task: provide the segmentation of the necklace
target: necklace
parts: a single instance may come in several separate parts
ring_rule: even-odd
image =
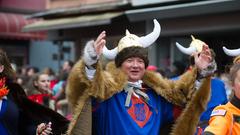
[[[6,80],[6,78],[4,77],[2,78],[0,78],[0,99],[1,99],[9,93],[9,90],[5,84]]]

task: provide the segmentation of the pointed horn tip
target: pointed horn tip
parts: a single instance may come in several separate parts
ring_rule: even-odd
[[[157,19],[154,19],[153,21],[155,26],[158,25],[160,26],[159,21],[158,23]]]
[[[224,54],[227,54],[229,49],[228,49],[224,46],[222,47],[224,52],[226,53]]]
[[[195,38],[192,34],[191,36],[192,40],[195,40]]]
[[[127,29],[126,28],[126,33],[124,34],[129,35],[130,33],[128,29]]]
[[[178,46],[182,46],[180,43],[176,42],[175,45]]]
[[[176,42],[175,44],[177,47],[178,48],[181,50],[180,48],[184,48],[183,47],[180,43]]]
[[[153,19],[154,24],[156,22],[158,22],[157,19]]]

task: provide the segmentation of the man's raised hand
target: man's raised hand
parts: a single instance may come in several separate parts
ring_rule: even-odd
[[[104,31],[102,31],[94,42],[94,47],[97,54],[99,57],[102,53],[103,48],[106,44],[106,39],[105,41],[106,36],[106,32]]]

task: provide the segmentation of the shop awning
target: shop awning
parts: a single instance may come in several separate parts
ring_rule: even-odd
[[[26,25],[40,21],[36,19],[32,19],[26,20],[23,15],[19,14],[1,13],[0,14],[0,38],[9,39],[29,40],[38,40],[45,39],[46,35],[46,32],[22,32],[22,28]]]
[[[80,27],[84,27],[102,25],[106,25],[111,23],[112,19],[122,15],[122,13],[120,12],[116,12],[112,13],[108,13],[89,15],[84,15],[76,17],[63,18],[59,19],[45,20],[31,24],[27,25],[23,28],[23,31],[27,32],[47,30],[63,29]]]

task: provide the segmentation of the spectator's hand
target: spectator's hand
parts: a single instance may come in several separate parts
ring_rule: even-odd
[[[48,135],[52,134],[51,130],[52,132],[51,124],[53,123],[49,122],[48,124],[44,123],[39,124],[36,131],[36,135]]]
[[[106,32],[104,31],[102,31],[94,42],[94,47],[97,54],[99,57],[102,53],[103,47],[105,46],[106,42],[105,37],[106,39]]]
[[[201,52],[200,53],[196,53],[196,52],[193,54],[194,56],[195,63],[198,69],[202,70],[208,67],[209,64],[211,63],[212,59],[211,53],[209,48],[208,45],[204,44],[206,45],[203,45],[203,48]]]

